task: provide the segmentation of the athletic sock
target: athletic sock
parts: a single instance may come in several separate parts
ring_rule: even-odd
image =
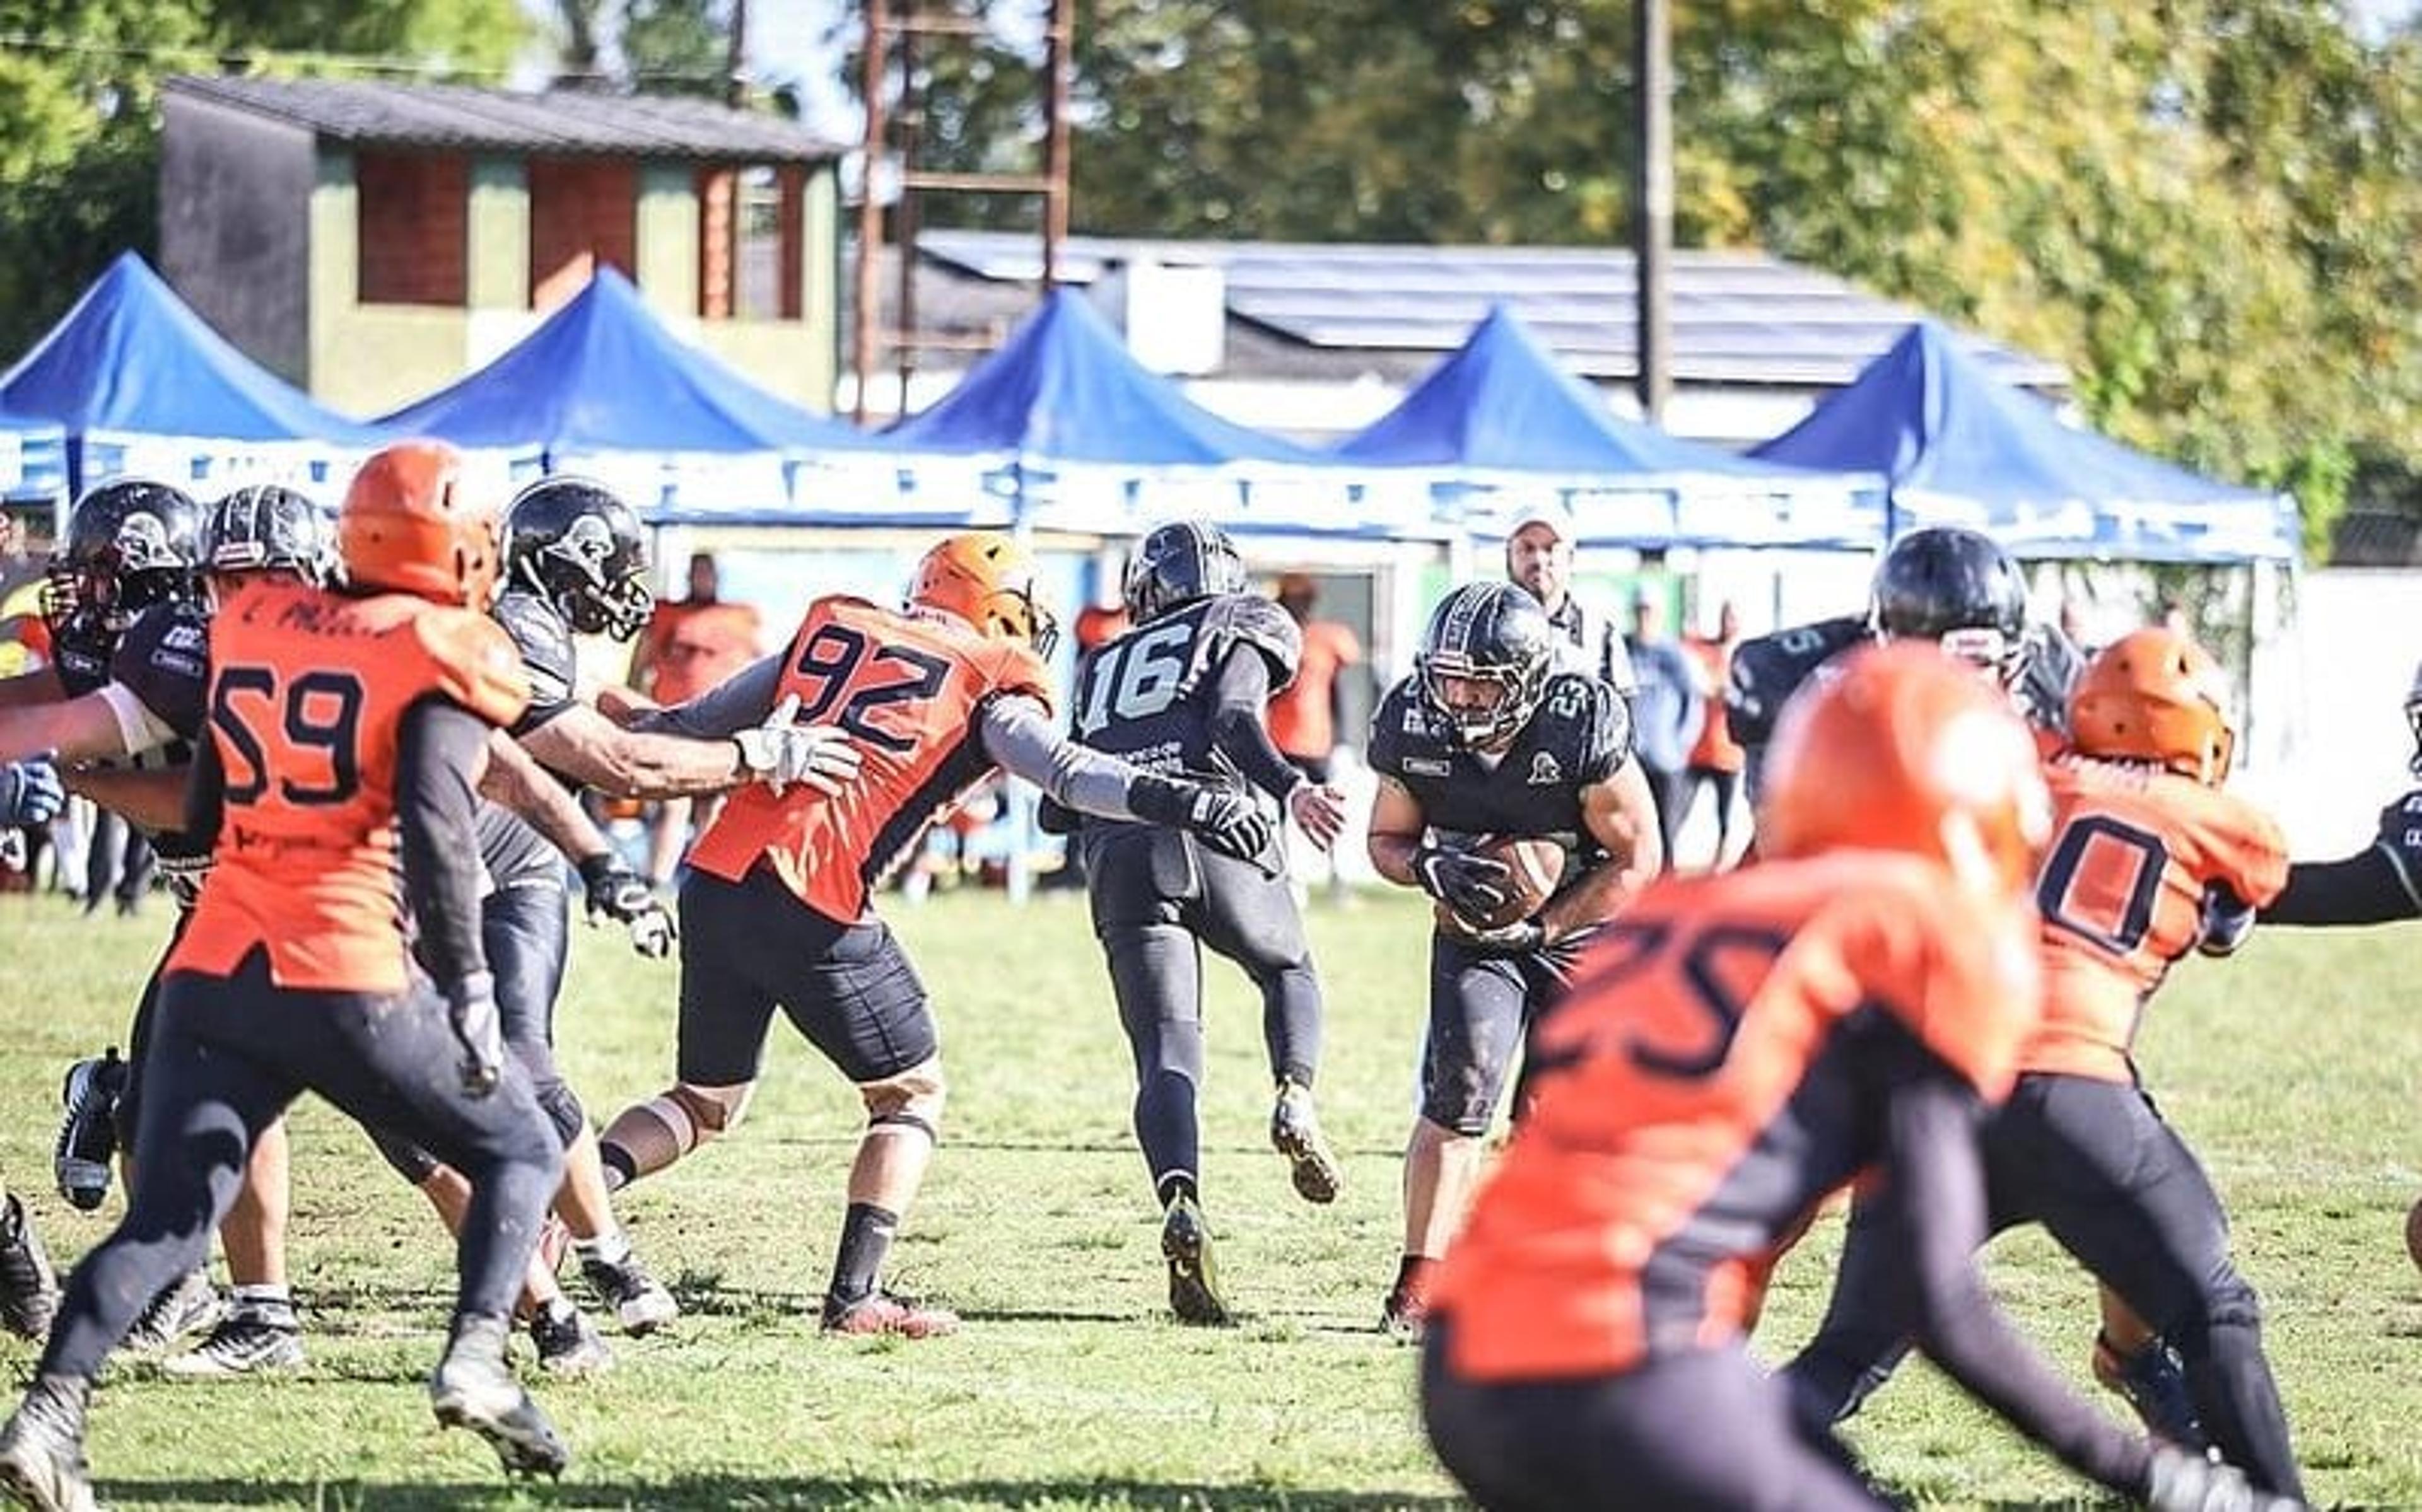
[[[832,1279],[827,1293],[829,1306],[842,1306],[861,1301],[876,1291],[881,1270],[900,1223],[897,1213],[872,1204],[853,1203],[848,1208]]]

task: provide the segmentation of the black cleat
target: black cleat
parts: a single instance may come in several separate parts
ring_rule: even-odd
[[[232,1302],[207,1337],[197,1347],[161,1361],[161,1370],[169,1375],[188,1379],[223,1379],[299,1370],[307,1363],[297,1315],[290,1302],[239,1301]]]
[[[2210,1441],[2201,1425],[2183,1371],[2183,1365],[2166,1341],[2156,1337],[2133,1353],[2123,1355],[2105,1336],[2098,1334],[2090,1365],[2098,1382],[2128,1402],[2152,1436],[2186,1451],[2200,1452],[2210,1449]]]
[[[1171,1309],[1182,1322],[1203,1326],[1225,1327],[1233,1320],[1219,1292],[1211,1239],[1203,1214],[1192,1197],[1182,1195],[1172,1199],[1166,1209],[1160,1245],[1168,1265]]]
[[[667,1326],[679,1317],[679,1305],[668,1290],[653,1279],[634,1252],[628,1254],[620,1262],[608,1262],[583,1255],[580,1260],[581,1273],[601,1302],[611,1308],[623,1332],[638,1337]]]
[[[97,1512],[99,1504],[91,1487],[82,1439],[84,1387],[68,1384],[62,1378],[39,1377],[17,1410],[0,1428],[0,1489],[19,1504],[43,1512]]]
[[[120,1347],[134,1354],[161,1354],[186,1336],[216,1326],[225,1306],[204,1270],[190,1270],[161,1291],[138,1317]]]
[[[101,1206],[109,1189],[118,1143],[117,1110],[130,1073],[128,1063],[119,1057],[117,1046],[109,1046],[103,1057],[80,1059],[70,1066],[62,1083],[63,1118],[55,1144],[55,1177],[60,1193],[78,1210],[90,1211]]]
[[[528,1327],[541,1367],[558,1379],[577,1379],[601,1374],[612,1367],[614,1355],[587,1316],[567,1301],[560,1301],[540,1310],[530,1320]]]
[[[56,1311],[60,1290],[55,1272],[22,1200],[10,1192],[0,1208],[0,1324],[24,1339],[39,1340],[46,1335]]]
[[[448,1427],[464,1427],[478,1434],[494,1448],[505,1472],[515,1474],[559,1476],[569,1462],[569,1450],[542,1410],[514,1379],[503,1357],[506,1326],[502,1319],[458,1320],[452,1341],[430,1382],[431,1406],[438,1422]]]
[[[1342,1170],[1322,1132],[1310,1088],[1288,1081],[1282,1083],[1270,1116],[1269,1138],[1274,1148],[1290,1161],[1293,1185],[1301,1198],[1317,1206],[1334,1202],[1342,1187]]]

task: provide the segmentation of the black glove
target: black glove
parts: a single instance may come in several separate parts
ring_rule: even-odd
[[[480,970],[447,985],[444,990],[449,1025],[460,1050],[458,1071],[464,1092],[472,1098],[487,1098],[502,1083],[504,1050],[492,973]]]
[[[2237,1468],[2207,1458],[2203,1454],[2155,1444],[2145,1502],[2155,1512],[2306,1512],[2305,1504],[2288,1497],[2254,1489]]]
[[[1511,896],[1505,885],[1512,876],[1507,865],[1500,861],[1474,853],[1425,844],[1416,850],[1410,865],[1423,891],[1468,920],[1481,920],[1504,906]]]
[[[1184,829],[1221,854],[1248,862],[1260,861],[1275,839],[1276,828],[1270,817],[1247,796],[1226,787],[1143,773],[1132,780],[1127,797],[1129,809],[1145,821]]]
[[[1478,931],[1455,937],[1463,945],[1485,954],[1512,956],[1529,954],[1543,948],[1547,943],[1546,928],[1537,919],[1524,919],[1493,930]]]
[[[0,764],[0,826],[39,826],[55,818],[64,807],[66,793],[55,768],[45,760]]]
[[[577,863],[587,902],[587,916],[592,925],[605,918],[626,927],[634,950],[647,959],[660,959],[669,954],[679,934],[672,915],[644,880],[610,852],[602,852]]]
[[[1045,834],[1062,836],[1075,834],[1081,825],[1081,816],[1046,794],[1040,799],[1037,813],[1038,828]]]

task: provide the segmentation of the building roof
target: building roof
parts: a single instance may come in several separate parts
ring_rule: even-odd
[[[1391,376],[1426,368],[1439,354],[1455,350],[1494,305],[1507,305],[1573,372],[1604,382],[1636,376],[1635,258],[1626,249],[1282,243],[1074,237],[1062,245],[1062,278],[1086,286],[1123,263],[1140,260],[1221,268],[1233,336],[1247,327],[1274,338],[1254,355],[1329,353]],[[1674,377],[1683,383],[1824,388],[1848,382],[1927,313],[1869,292],[1829,274],[1751,252],[1676,250],[1671,293]],[[1040,277],[1040,243],[1031,234],[926,229],[918,239],[920,257],[967,277],[991,283],[1030,282]],[[2001,381],[2030,387],[2066,389],[2068,376],[2058,365],[1968,333],[1957,333],[1958,345]],[[1248,353],[1231,348],[1231,367]]]
[[[841,154],[840,146],[794,121],[688,97],[634,96],[587,90],[516,91],[459,86],[353,80],[181,76],[168,80],[168,92],[292,124],[327,140],[355,145],[547,155],[588,155],[757,162],[825,162]]]

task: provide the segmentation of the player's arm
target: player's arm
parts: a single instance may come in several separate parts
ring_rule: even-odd
[[[523,736],[519,744],[542,765],[577,783],[619,798],[671,798],[720,791],[754,779],[739,744],[731,738],[703,739],[622,728],[590,705],[574,703]]]
[[[784,658],[778,654],[760,659],[718,686],[679,706],[624,706],[623,730],[641,735],[726,745],[726,756],[737,752],[738,774],[684,791],[717,791],[747,781],[763,781],[778,793],[790,783],[801,783],[825,793],[835,793],[857,775],[861,757],[853,740],[836,725],[794,724],[797,696],[779,697]],[[690,750],[673,759],[698,762],[701,773],[712,764],[709,754]],[[535,752],[543,763],[555,765],[543,752]],[[651,789],[655,796],[668,796],[666,790]]]
[[[154,750],[176,740],[176,733],[123,684],[113,681],[91,693],[65,701],[0,708],[0,761],[21,759],[47,752],[67,762],[115,759]]]
[[[2290,867],[2286,889],[2258,913],[2263,923],[2314,927],[2370,925],[2422,917],[2422,888],[2385,847],[2376,846],[2359,854],[2326,863],[2298,863]]]
[[[987,699],[979,712],[978,733],[985,755],[1002,771],[1034,784],[1049,798],[1067,809],[1111,819],[1137,820],[1187,830],[1221,852],[1248,861],[1261,858],[1276,836],[1272,822],[1246,795],[1210,785],[1148,773],[1113,756],[1077,744],[1057,729],[1041,700],[1014,693]]]
[[[0,709],[23,708],[29,705],[58,702],[63,699],[65,691],[54,668],[45,666],[17,676],[0,679]]]
[[[1333,788],[1312,783],[1273,745],[1264,715],[1271,693],[1269,663],[1260,650],[1241,643],[1230,649],[1219,670],[1209,724],[1211,740],[1250,784],[1285,803],[1310,839],[1324,850],[1332,844],[1344,824],[1343,797]]]
[[[160,769],[70,768],[61,772],[66,788],[150,832],[175,832],[185,823],[189,772],[183,767]]]
[[[635,949],[651,958],[666,955],[678,935],[670,914],[642,879],[623,862],[575,799],[504,731],[495,730],[487,742],[488,764],[478,787],[480,795],[516,813],[574,865],[581,879],[591,923],[606,917],[627,927]]]
[[[1665,863],[1653,796],[1636,759],[1627,758],[1611,776],[1581,790],[1581,818],[1591,835],[1608,853],[1549,904],[1538,919],[1548,943],[1608,919],[1628,905],[1658,875]]]
[[[486,766],[492,724],[464,707],[441,697],[428,697],[406,709],[399,730],[394,794],[404,897],[417,929],[415,953],[444,996],[450,1028],[462,1052],[458,1070],[465,1093],[481,1097],[493,1091],[504,1075],[504,1054],[494,985],[484,952],[480,911],[481,869],[475,826],[476,788]]]
[[[1418,799],[1401,780],[1384,773],[1379,776],[1366,832],[1366,849],[1374,868],[1384,880],[1401,886],[1423,888],[1423,882],[1415,870],[1415,856],[1422,850],[1428,825]]]

